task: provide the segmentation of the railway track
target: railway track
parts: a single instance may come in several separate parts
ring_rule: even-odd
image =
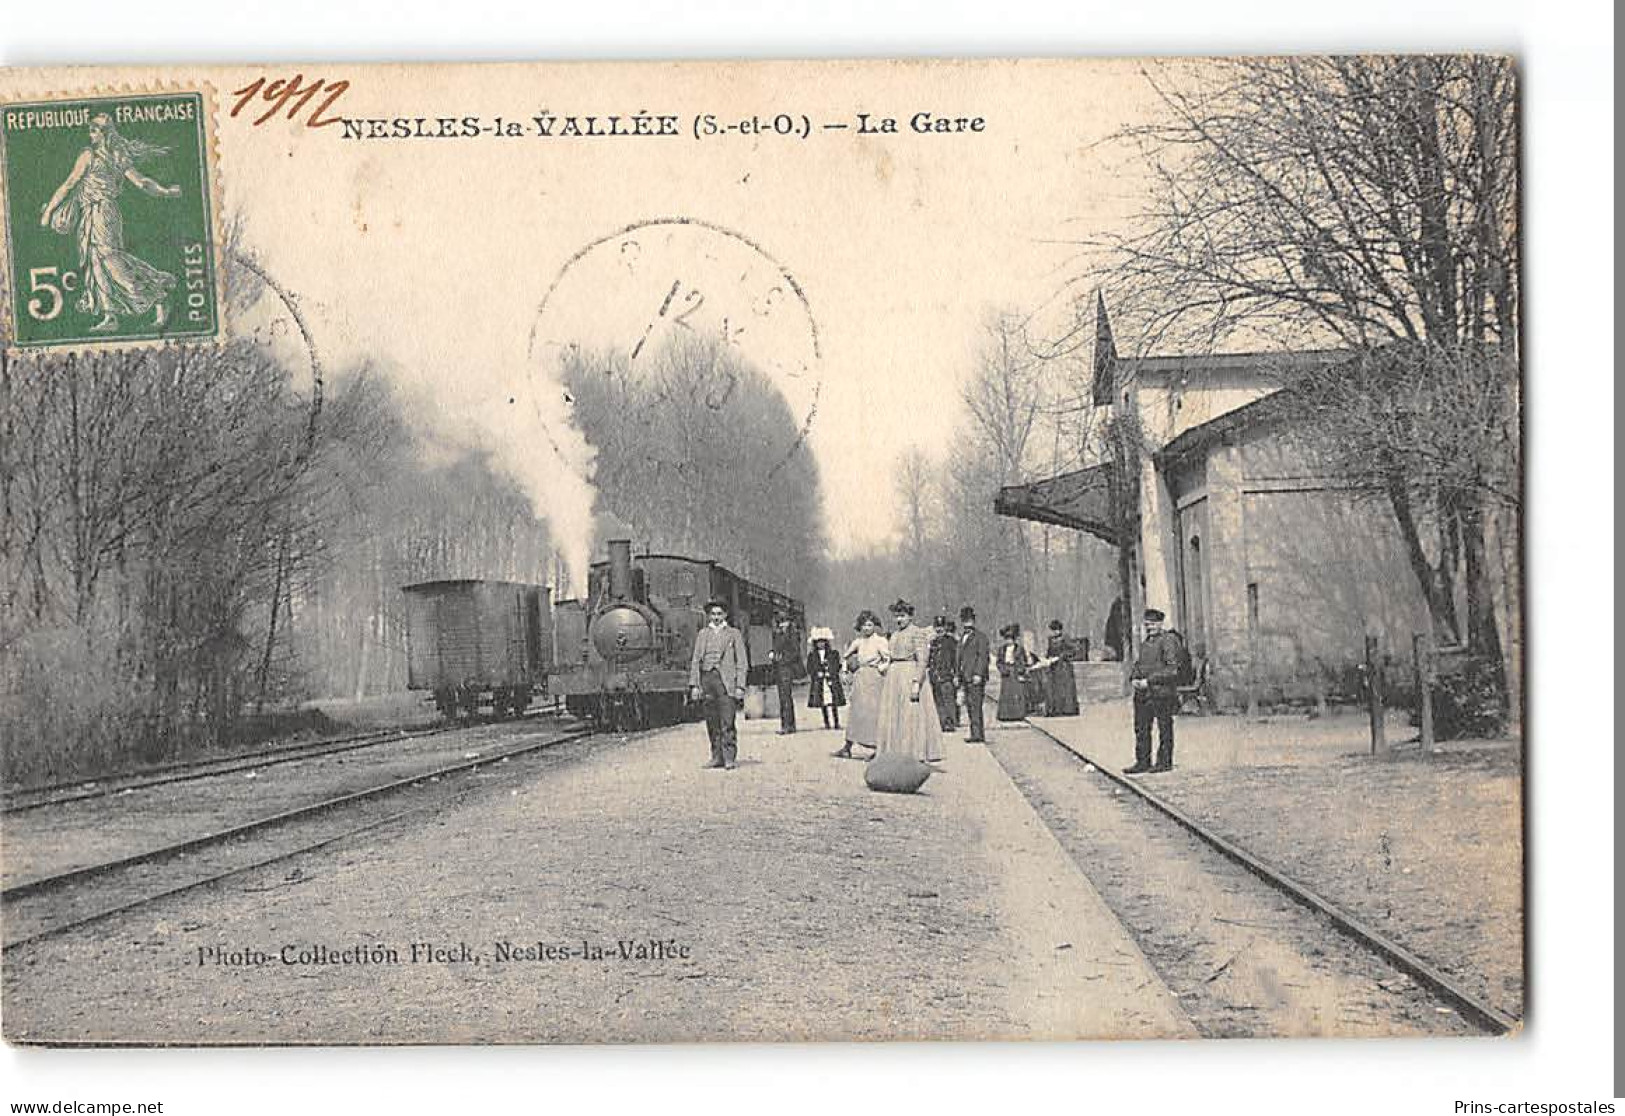
[[[488,768],[532,757],[562,744],[594,734],[583,726],[416,773],[362,790],[349,792],[127,856],[37,877],[0,889],[0,920],[3,924],[5,952],[149,905],[307,852],[315,851],[384,826],[438,810],[484,784],[460,782],[462,777],[476,776]]]
[[[1089,755],[1036,722],[1028,721],[1027,725],[1074,760],[1087,765],[1115,785],[1116,790],[1128,792],[1223,857],[1300,906],[1321,917],[1342,936],[1407,975],[1486,1034],[1501,1035],[1520,1028],[1521,1022],[1480,999],[1437,967],[1343,909],[1217,833],[1162,798],[1142,782],[1117,773],[1109,764]]]
[[[416,730],[386,729],[279,746],[221,757],[177,762],[94,779],[65,781],[9,791],[0,805],[0,816],[125,793],[131,791],[259,769],[396,742],[418,740],[468,728],[468,723],[447,723]],[[551,712],[540,710],[525,715],[529,718],[551,716]]]
[[[129,791],[205,778],[374,746],[385,741],[408,739],[448,731],[444,727],[417,733],[401,730],[385,730],[305,742],[230,756],[176,763],[94,779],[70,781],[17,789],[8,793],[0,807],[0,815],[12,815],[36,809],[120,794]]]

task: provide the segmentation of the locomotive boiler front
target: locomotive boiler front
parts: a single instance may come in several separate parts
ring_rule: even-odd
[[[607,598],[599,614],[592,623],[591,638],[596,651],[608,662],[623,664],[634,662],[652,654],[656,650],[655,614],[644,604],[634,599],[632,589],[631,544],[629,540],[613,540],[608,543],[609,559]]]
[[[630,602],[619,602],[607,608],[594,622],[592,633],[593,643],[599,654],[607,661],[618,663],[632,662],[653,652],[655,645],[653,625],[650,619],[639,606]]]

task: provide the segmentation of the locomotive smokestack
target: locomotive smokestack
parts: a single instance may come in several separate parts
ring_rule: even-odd
[[[624,600],[630,596],[632,584],[631,541],[624,539],[608,540],[609,566],[609,594],[613,599]]]

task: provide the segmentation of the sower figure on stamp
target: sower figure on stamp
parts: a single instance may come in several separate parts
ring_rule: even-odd
[[[976,614],[969,605],[960,610],[961,635],[958,648],[957,673],[963,691],[965,707],[969,728],[968,742],[985,743],[984,714],[983,706],[990,659],[990,649],[988,637],[976,627]]]
[[[943,732],[958,730],[957,687],[958,642],[954,632],[954,624],[945,616],[937,616],[934,621],[934,633],[930,646],[928,665],[928,675],[937,712]]]
[[[69,174],[41,210],[40,225],[77,238],[83,290],[75,306],[80,312],[103,315],[90,330],[101,333],[118,327],[118,318],[154,311],[154,326],[163,327],[167,317],[166,300],[177,278],[127,251],[119,197],[126,182],[155,198],[177,198],[181,193],[180,186],[160,184],[137,169],[138,162],[168,153],[166,148],[122,136],[108,114],[97,114],[88,123],[89,145],[81,152]]]
[[[800,644],[798,636],[792,631],[789,616],[779,615],[775,620],[772,647],[770,657],[777,689],[780,713],[781,725],[777,731],[778,735],[793,734],[797,730],[793,687],[795,670],[800,661]]]
[[[747,652],[742,634],[728,623],[728,610],[723,602],[712,600],[706,606],[708,623],[696,636],[691,661],[689,682],[691,699],[703,700],[712,758],[704,767],[734,769],[737,757],[736,706],[744,698],[748,664]]]
[[[1144,614],[1144,640],[1131,672],[1135,739],[1135,763],[1124,770],[1128,775],[1172,770],[1174,762],[1174,718],[1178,703],[1178,687],[1185,660],[1184,642],[1177,633],[1163,630],[1164,612],[1148,608]],[[1158,729],[1158,749],[1155,763],[1152,762],[1151,730],[1154,719]]]

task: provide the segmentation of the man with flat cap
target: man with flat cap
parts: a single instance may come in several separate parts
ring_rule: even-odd
[[[959,611],[961,634],[958,647],[957,672],[963,692],[969,731],[968,742],[985,743],[983,704],[988,671],[991,658],[988,637],[976,627],[976,614],[968,604]]]
[[[1164,612],[1149,607],[1144,613],[1144,640],[1131,672],[1135,741],[1135,763],[1123,771],[1131,775],[1172,770],[1174,762],[1174,718],[1178,703],[1178,688],[1185,657],[1184,642],[1177,632],[1163,630]],[[1157,761],[1152,762],[1151,728],[1154,719],[1158,732]]]

